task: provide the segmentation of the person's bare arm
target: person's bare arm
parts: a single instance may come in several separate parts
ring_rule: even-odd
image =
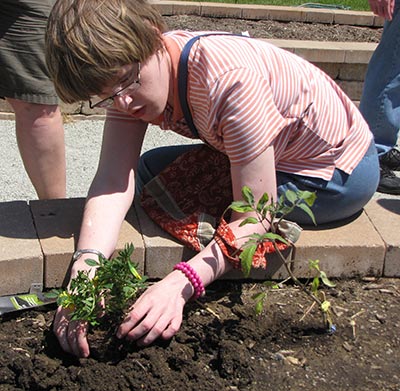
[[[172,271],[164,279],[150,287],[136,302],[127,317],[119,328],[117,336],[121,338],[125,337],[131,340],[136,340],[139,345],[148,345],[158,338],[169,339],[178,331],[181,325],[184,305],[194,293],[194,289],[183,273],[179,271]],[[269,147],[258,157],[246,165],[232,167],[231,172],[233,188],[233,195],[235,200],[241,199],[241,190],[244,185],[251,187],[256,197],[260,198],[264,191],[275,197],[276,191],[276,178],[273,147]],[[205,249],[193,257],[188,263],[199,275],[205,286],[206,286],[233,268],[214,240],[213,240]],[[265,232],[261,225],[247,225],[239,227],[240,222],[247,216],[243,215],[233,215],[230,225],[240,245],[244,240],[239,238],[256,232],[261,233]],[[153,260],[159,262],[163,260]]]
[[[382,17],[388,20],[392,20],[394,9],[395,4],[395,0],[369,0],[369,4],[372,12],[377,15]]]
[[[130,123],[125,123],[106,121],[104,131],[102,149],[98,169],[90,189],[86,203],[77,249],[96,249],[108,257],[113,253],[116,245],[121,225],[133,201],[135,181],[134,177],[145,131],[147,127],[145,123],[137,122],[134,126]],[[87,357],[90,353],[86,338],[87,326],[84,322],[69,322],[69,313],[66,309],[58,308],[54,323],[54,330],[62,348],[66,351],[80,357]],[[77,275],[78,270],[91,270],[85,262],[86,258],[93,257],[93,254],[85,254],[72,265],[71,278]]]

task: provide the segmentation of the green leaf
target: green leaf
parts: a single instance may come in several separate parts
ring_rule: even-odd
[[[94,266],[98,266],[99,264],[99,262],[98,262],[93,259],[86,259],[85,262],[88,265],[93,267]]]
[[[286,199],[293,204],[295,203],[298,198],[295,191],[291,190],[287,190],[284,194],[285,194]]]
[[[335,284],[329,280],[325,272],[324,271],[320,271],[320,277],[324,285],[328,286],[328,287],[332,288],[336,286],[336,284]]]
[[[256,207],[258,212],[261,212],[265,206],[269,199],[269,197],[267,193],[264,193],[257,203],[257,207]]]
[[[319,279],[318,277],[314,277],[313,281],[312,282],[311,290],[313,293],[317,292],[317,291],[319,287]]]
[[[256,300],[255,311],[256,315],[260,315],[262,313],[264,305],[264,300],[262,299],[257,301]]]
[[[250,273],[253,259],[257,246],[255,244],[245,248],[241,253],[239,257],[241,261],[241,265],[242,271],[245,277],[248,277]]]
[[[311,207],[314,203],[317,197],[316,194],[316,192],[304,191],[298,191],[298,195],[300,199],[304,200],[307,204],[307,205]]]
[[[263,300],[265,296],[265,292],[260,292],[253,294],[251,297],[252,299],[256,301]]]
[[[141,280],[142,278],[136,269],[133,263],[128,260],[128,266],[131,273],[136,279]]]
[[[309,260],[309,268],[312,270],[317,270],[318,272],[320,271],[319,264],[320,261],[318,260]]]
[[[331,306],[330,302],[326,300],[321,303],[321,310],[325,313],[329,311]]]
[[[266,293],[264,292],[261,292],[254,294],[252,297],[253,300],[255,300],[255,311],[256,315],[260,315],[262,311],[264,306],[264,302],[266,297]]]
[[[239,226],[241,227],[247,224],[257,224],[258,222],[258,220],[254,217],[248,217],[242,221]]]
[[[44,297],[50,299],[57,299],[60,295],[62,291],[58,290],[52,290],[52,291],[44,293]]]
[[[242,196],[243,198],[248,204],[253,205],[254,205],[254,196],[251,189],[247,186],[243,186],[242,191]]]
[[[286,205],[282,206],[279,210],[279,214],[283,216],[285,216],[290,213],[294,210],[294,206],[289,206]]]
[[[316,224],[317,226],[315,218],[313,213],[309,207],[309,206],[304,203],[299,204],[297,206],[305,212],[306,212],[313,222],[315,226]]]
[[[231,203],[229,207],[230,208],[235,211],[239,213],[243,213],[250,212],[254,211],[254,208],[250,205],[249,204],[242,201],[235,201]]]
[[[270,232],[268,232],[268,233],[261,235],[260,240],[265,241],[265,240],[276,241],[281,241],[282,243],[289,244],[281,235]]]

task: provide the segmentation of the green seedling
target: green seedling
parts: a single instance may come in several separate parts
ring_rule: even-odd
[[[69,288],[64,290],[54,290],[46,296],[57,298],[58,305],[71,311],[70,315],[72,320],[86,321],[92,326],[98,326],[104,314],[113,319],[117,320],[122,318],[140,291],[146,288],[146,277],[142,277],[137,270],[137,265],[133,264],[130,259],[135,247],[131,244],[127,244],[124,249],[119,252],[117,257],[109,259],[100,256],[98,260],[90,259],[85,260],[88,265],[96,268],[94,278],[89,277],[89,271],[79,271],[76,277],[71,280]]]
[[[296,191],[288,190],[280,196],[277,202],[270,198],[265,192],[256,203],[252,190],[245,185],[242,189],[242,201],[235,201],[228,207],[239,213],[255,212],[255,216],[247,217],[241,222],[240,226],[248,224],[260,224],[265,228],[265,233],[261,234],[255,233],[247,237],[248,239],[243,245],[239,256],[241,263],[241,268],[245,277],[249,276],[251,269],[254,255],[258,246],[266,241],[271,241],[279,259],[284,266],[289,276],[288,280],[292,280],[312,301],[313,303],[310,309],[317,304],[322,314],[324,324],[329,330],[333,330],[331,306],[330,302],[326,300],[325,294],[320,288],[321,283],[329,288],[335,286],[328,278],[325,272],[320,269],[318,260],[309,262],[309,266],[314,274],[311,284],[307,281],[306,283],[302,283],[294,274],[291,267],[292,263],[291,257],[293,244],[287,241],[279,232],[279,228],[281,221],[296,208],[303,210],[316,225],[315,218],[311,208],[315,201],[316,197],[315,193],[304,191]],[[266,292],[260,292],[253,295],[255,302],[255,310],[257,314],[261,313],[263,309],[267,294]],[[285,257],[281,250],[277,247],[277,242],[283,243],[289,246],[289,254]],[[266,282],[263,284],[270,288],[279,288],[280,284]]]

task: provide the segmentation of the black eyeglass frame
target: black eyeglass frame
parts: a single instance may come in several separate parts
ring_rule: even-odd
[[[131,83],[117,91],[116,93],[98,102],[93,104],[91,100],[89,98],[89,105],[90,109],[99,108],[108,108],[113,106],[115,97],[122,96],[124,95],[122,93],[126,90],[136,91],[141,85],[140,74],[141,67],[139,62],[136,64],[138,65],[137,78]],[[134,89],[133,86],[137,86]]]

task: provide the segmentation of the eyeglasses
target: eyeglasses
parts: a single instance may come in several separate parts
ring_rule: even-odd
[[[98,108],[107,108],[112,107],[114,103],[114,99],[117,97],[121,97],[125,95],[129,92],[133,92],[137,90],[141,85],[140,78],[140,63],[138,63],[138,67],[137,76],[135,80],[131,83],[124,87],[120,89],[113,95],[104,99],[97,101],[92,102],[92,99],[89,99],[89,106],[91,109]]]

